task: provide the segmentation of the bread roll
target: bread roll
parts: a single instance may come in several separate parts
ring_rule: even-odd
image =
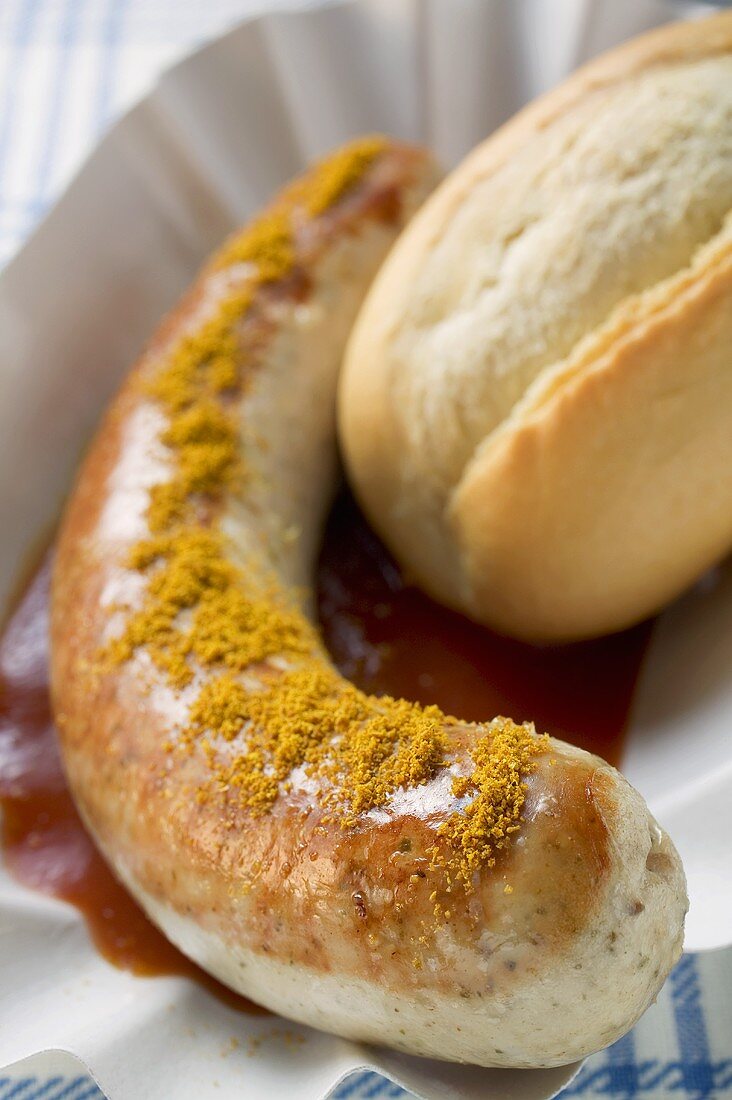
[[[367,298],[350,343],[340,389],[340,433],[350,478],[371,521],[405,567],[432,596],[505,633],[533,640],[568,641],[620,629],[660,609],[732,546],[732,48],[732,12],[700,22],[675,24],[629,43],[585,67],[556,90],[529,107],[471,154],[442,185],[400,239]]]

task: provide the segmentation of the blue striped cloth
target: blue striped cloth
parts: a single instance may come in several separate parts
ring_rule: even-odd
[[[12,254],[63,186],[104,126],[148,87],[160,70],[182,53],[255,9],[261,9],[265,0],[129,0],[0,0],[0,264]],[[562,1096],[696,1100],[732,1099],[732,951],[682,958],[656,1004],[633,1032],[604,1053],[592,1057]],[[0,1100],[99,1100],[101,1091],[69,1056],[46,1056],[14,1073],[0,1071]],[[403,1090],[372,1073],[359,1073],[337,1089],[338,1100],[357,1100],[405,1097]]]

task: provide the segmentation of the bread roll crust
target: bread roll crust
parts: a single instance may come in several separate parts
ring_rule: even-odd
[[[436,598],[501,631],[534,640],[570,640],[622,628],[657,610],[727,551],[732,543],[732,484],[722,473],[732,457],[729,248],[732,199],[732,14],[666,27],[601,57],[519,115],[473,153],[440,188],[402,237],[371,291],[350,341],[339,401],[341,441],[351,478],[371,521],[415,579]]]

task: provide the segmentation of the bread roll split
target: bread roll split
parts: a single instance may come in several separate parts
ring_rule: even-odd
[[[523,112],[473,152],[441,186],[401,237],[366,300],[350,342],[340,388],[340,434],[349,476],[372,523],[415,580],[435,598],[500,631],[530,640],[567,641],[621,629],[657,611],[728,551],[732,543],[732,88],[732,12],[699,22],[673,24],[597,59]]]

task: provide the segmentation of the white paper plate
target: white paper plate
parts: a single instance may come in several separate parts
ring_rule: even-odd
[[[172,68],[151,93],[110,131],[35,234],[0,277],[0,516],[0,599],[5,599],[30,547],[53,523],[80,453],[101,409],[149,334],[214,245],[311,157],[359,132],[379,130],[430,143],[449,165],[521,105],[596,51],[666,19],[706,11],[709,6],[633,0],[352,0],[294,14],[273,13],[239,27]],[[574,1071],[487,1071],[438,1064],[380,1052],[287,1024],[306,1040],[301,1046],[284,1041],[272,1024],[239,1016],[182,979],[135,979],[108,966],[91,947],[76,911],[22,889],[0,871],[0,1012],[13,1011],[0,1026],[0,1065],[52,1046],[75,1052],[92,1068],[110,1097],[161,1100],[226,1096],[315,1100],[352,1069],[370,1064],[425,1097],[542,1099],[560,1088]],[[732,943],[732,571],[727,569],[666,613],[651,645],[633,718],[626,770],[678,844],[686,865],[692,899],[687,946],[696,949]],[[250,1038],[262,1037],[258,1057],[248,1057]]]

